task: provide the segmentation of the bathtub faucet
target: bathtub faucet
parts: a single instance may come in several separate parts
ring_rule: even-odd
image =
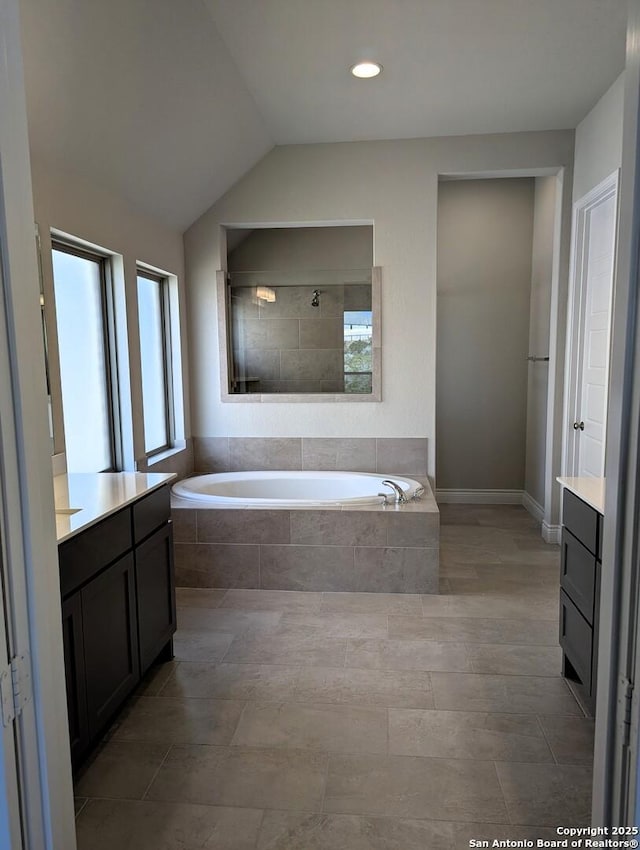
[[[382,484],[391,487],[395,493],[395,497],[394,502],[398,504],[409,502],[402,488],[395,482],[387,479],[382,481]],[[378,495],[386,498],[387,494],[379,493]]]

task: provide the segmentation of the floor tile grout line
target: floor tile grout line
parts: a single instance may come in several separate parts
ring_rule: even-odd
[[[493,764],[499,788],[504,802],[505,808],[507,814],[508,822],[511,826],[515,825],[512,818],[511,813],[503,785],[501,781],[499,772],[498,768],[498,764],[494,759]]]
[[[74,815],[74,819],[77,819],[83,810],[84,810],[88,803],[90,799],[96,799],[94,798],[85,797],[83,802],[79,809],[78,810]]]
[[[155,781],[161,769],[165,763],[174,745],[170,744],[160,764],[154,773],[143,794],[140,800],[144,802],[151,787]]]
[[[549,749],[555,764],[559,765],[560,763],[557,758],[554,750],[550,742],[541,719],[541,715],[536,715],[536,719],[539,727],[542,733],[544,739]]]
[[[325,803],[328,784],[329,773],[330,763],[330,754],[326,752],[326,761],[322,794],[322,796],[319,807],[319,812],[324,814],[324,809]]]
[[[263,808],[262,811],[259,825],[256,832],[256,836],[254,844],[254,850],[258,848],[260,843],[261,835],[267,813],[267,809]]]

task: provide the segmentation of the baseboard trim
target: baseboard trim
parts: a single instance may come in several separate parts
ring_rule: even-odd
[[[442,489],[436,491],[435,495],[437,503],[450,504],[508,504],[523,505],[523,491],[519,490],[464,490]]]
[[[542,525],[542,536],[545,542],[552,544],[559,545],[561,544],[561,536],[562,526],[549,524],[543,520]]]
[[[544,517],[544,509],[542,505],[533,498],[530,494],[523,490],[522,499],[522,505],[538,522],[543,523]]]
[[[436,501],[442,504],[469,504],[504,505],[511,504],[523,506],[541,525],[541,535],[546,542],[551,544],[560,545],[562,525],[553,525],[544,521],[544,508],[525,491],[515,490],[463,490],[441,489],[435,491]]]

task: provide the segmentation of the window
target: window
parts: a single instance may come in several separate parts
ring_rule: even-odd
[[[143,406],[145,455],[149,456],[169,448],[173,443],[173,406],[171,372],[171,346],[168,281],[163,277],[139,268],[137,279]]]
[[[372,390],[372,310],[358,310],[356,311],[345,311],[344,316],[344,388],[346,393],[359,393],[370,394]]]
[[[115,469],[117,465],[116,421],[117,417],[114,350],[112,342],[113,308],[110,288],[108,259],[71,245],[54,242],[52,251],[58,344],[67,468],[69,472],[96,472]]]

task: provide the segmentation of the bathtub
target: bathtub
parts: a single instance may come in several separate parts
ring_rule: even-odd
[[[425,488],[417,481],[403,476],[331,471],[252,471],[200,475],[180,481],[172,489],[175,496],[200,502],[233,507],[278,508],[337,507],[381,505],[384,500],[381,494],[394,497],[393,489],[382,483],[387,478],[400,486],[409,500],[420,496]]]
[[[176,585],[184,587],[374,593],[438,593],[439,564],[439,511],[428,481],[419,482],[407,476],[327,471],[250,471],[201,475],[180,481],[173,486],[172,503]],[[379,493],[395,494],[381,482],[387,478],[400,485],[410,502],[385,504]]]

